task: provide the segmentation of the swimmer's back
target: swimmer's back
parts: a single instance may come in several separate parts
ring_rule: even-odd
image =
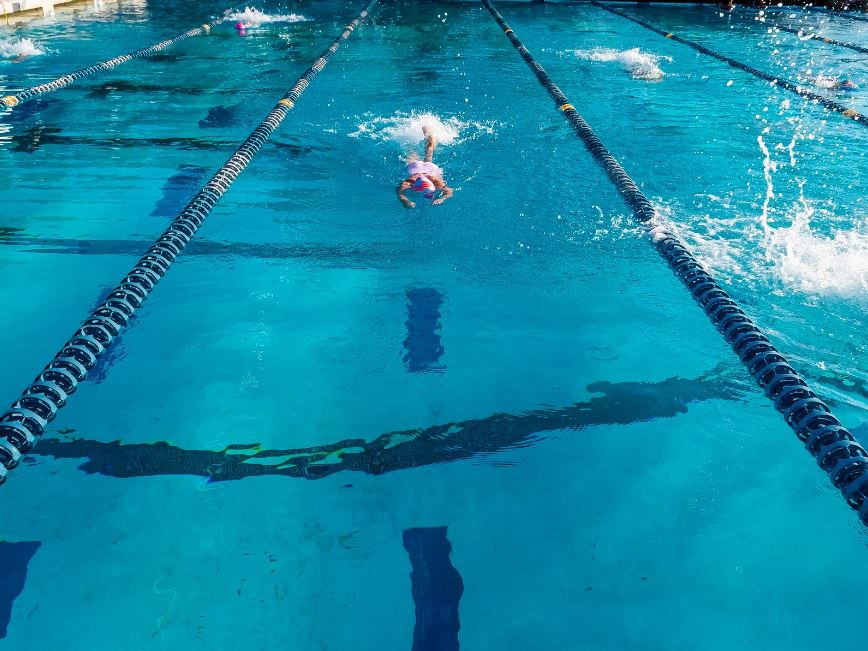
[[[420,161],[418,160],[408,163],[406,170],[408,176],[412,177],[416,175],[421,175],[441,177],[443,176],[443,172],[441,168],[432,162],[426,161]]]

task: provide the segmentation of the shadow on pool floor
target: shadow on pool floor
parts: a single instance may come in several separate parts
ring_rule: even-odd
[[[37,464],[36,456],[87,460],[79,467],[83,472],[121,478],[162,475],[199,475],[215,482],[267,475],[317,479],[343,471],[356,471],[375,475],[405,469],[466,459],[536,444],[544,433],[561,430],[580,430],[590,426],[627,424],[671,417],[687,412],[689,403],[713,400],[736,400],[742,395],[738,385],[715,370],[695,379],[671,378],[655,383],[627,382],[594,382],[587,387],[590,392],[603,394],[565,407],[539,409],[519,414],[496,413],[484,418],[437,425],[424,428],[384,433],[369,441],[358,437],[306,448],[263,449],[257,444],[233,444],[220,451],[184,449],[165,442],[125,444],[120,441],[104,442],[79,438],[43,438],[27,460]]]

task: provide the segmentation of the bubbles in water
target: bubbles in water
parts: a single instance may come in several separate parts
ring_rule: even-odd
[[[284,15],[280,14],[267,14],[254,7],[246,7],[243,11],[231,13],[227,16],[227,20],[241,22],[246,26],[253,27],[263,24],[275,22],[297,22],[309,20],[305,16],[293,13]]]
[[[30,56],[36,56],[44,54],[45,50],[29,38],[23,38],[15,40],[10,39],[6,40],[0,39],[0,58],[22,58]]]
[[[398,113],[389,117],[376,117],[359,124],[356,131],[350,134],[351,137],[365,136],[377,140],[389,140],[405,145],[414,145],[424,140],[423,127],[430,129],[440,145],[447,145],[459,144],[467,139],[483,134],[494,134],[493,125],[480,122],[466,122],[455,116],[443,119],[431,112],[413,113]]]
[[[671,57],[665,57],[643,52],[638,47],[622,51],[608,48],[596,48],[589,50],[568,50],[560,54],[570,54],[582,59],[601,62],[620,62],[631,75],[635,79],[650,81],[661,80],[665,75],[663,71],[658,65],[660,61],[672,62]]]

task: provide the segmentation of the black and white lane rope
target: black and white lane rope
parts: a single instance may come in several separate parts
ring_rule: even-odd
[[[18,465],[22,455],[29,451],[96,363],[98,359],[129,322],[132,316],[149,295],[228,189],[287,115],[309,84],[324,67],[343,42],[366,17],[378,0],[372,0],[300,77],[228,160],[204,186],[174,220],[162,235],[107,297],[86,319],[44,369],[7,411],[0,416],[0,484],[4,483],[8,472]]]
[[[604,10],[629,20],[665,37],[677,42],[688,46],[704,54],[724,62],[731,66],[749,73],[782,88],[790,91],[804,98],[820,104],[829,109],[868,127],[868,116],[845,106],[825,96],[811,91],[791,82],[779,78],[710,49],[700,44],[661,29],[634,16],[606,5],[596,0],[591,0],[592,4]]]
[[[773,28],[799,36],[800,38],[814,40],[824,43],[849,49],[858,52],[868,54],[868,47],[858,45],[853,43],[835,40],[821,35],[808,28],[796,28],[776,23],[769,23]]]
[[[856,13],[856,10],[842,11],[837,11],[824,7],[806,5],[801,9],[807,9],[814,12],[825,14],[831,16],[844,18],[859,21],[868,22],[868,15]]]
[[[552,99],[631,209],[635,218],[649,233],[649,240],[732,348],[805,447],[840,490],[848,504],[857,511],[862,522],[868,525],[868,453],[832,413],[830,409],[808,386],[806,382],[740,307],[704,268],[682,240],[658,218],[653,206],[542,67],[528,51],[489,0],[481,0]]]
[[[127,54],[120,55],[108,60],[72,72],[46,83],[23,90],[13,94],[0,97],[0,106],[12,108],[41,95],[61,89],[84,77],[114,68],[133,59],[150,56],[162,51],[179,42],[195,36],[210,33],[211,29],[225,21],[225,18],[218,18],[171,38]]]

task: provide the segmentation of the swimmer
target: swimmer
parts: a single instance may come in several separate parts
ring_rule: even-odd
[[[840,80],[835,77],[823,75],[822,74],[817,76],[814,83],[819,87],[828,90],[847,91],[854,90],[858,88],[857,84],[849,79]]]
[[[239,21],[235,25],[235,29],[239,36],[246,36],[247,32],[246,31],[247,27],[244,23]]]
[[[408,157],[406,170],[407,176],[397,187],[397,197],[406,208],[414,208],[416,204],[404,195],[404,191],[408,189],[422,193],[426,199],[433,199],[432,205],[439,205],[453,196],[453,190],[449,188],[443,179],[443,170],[433,162],[433,156],[436,140],[429,128],[423,126],[422,130],[426,140],[426,146],[424,160],[419,160],[417,152],[412,152]],[[437,199],[434,197],[439,190],[440,195]]]

